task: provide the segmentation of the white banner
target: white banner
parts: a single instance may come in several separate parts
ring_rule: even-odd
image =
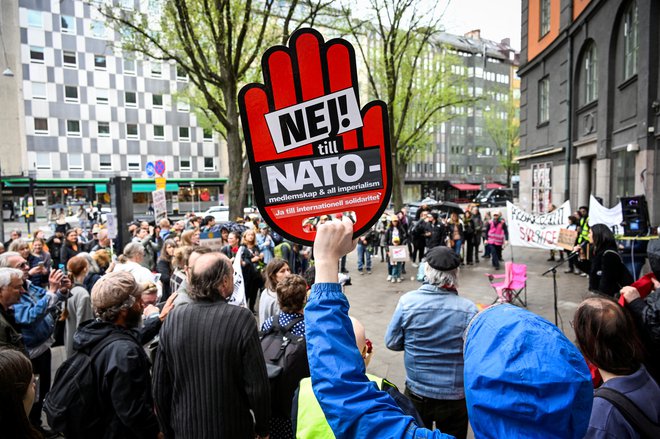
[[[600,204],[596,198],[592,195],[590,195],[589,212],[589,225],[590,227],[596,224],[604,224],[610,228],[615,235],[624,233],[620,224],[623,222],[622,207],[621,202],[609,209]]]
[[[507,217],[510,245],[517,246],[545,249],[553,249],[562,250],[556,245],[559,237],[559,231],[568,225],[568,218],[571,213],[570,206],[570,202],[568,200],[557,209],[550,213],[535,215],[529,213],[507,201]]]
[[[234,290],[227,302],[232,305],[246,307],[245,292],[244,281],[242,273],[241,264],[241,259],[242,255],[243,247],[239,247],[238,251],[234,259],[233,265],[234,273]]]

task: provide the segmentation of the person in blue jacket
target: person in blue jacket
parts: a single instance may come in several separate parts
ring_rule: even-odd
[[[527,311],[508,305],[500,305],[478,314],[467,331],[465,346],[465,390],[469,416],[476,437],[499,438],[582,438],[587,429],[593,397],[589,370],[580,353],[556,327]],[[446,439],[452,437],[437,430],[433,431],[417,426],[413,418],[404,414],[388,394],[379,390],[366,376],[364,362],[354,342],[355,338],[348,314],[349,304],[338,283],[337,260],[354,249],[353,224],[349,218],[331,221],[319,226],[315,240],[316,279],[305,312],[308,357],[314,392],[334,433],[337,438],[427,438]]]

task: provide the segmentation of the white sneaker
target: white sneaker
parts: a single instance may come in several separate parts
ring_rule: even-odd
[[[386,281],[388,281],[392,280],[392,276],[390,275],[388,275],[386,279]]]
[[[419,264],[414,262],[412,264],[413,267],[419,267]]]
[[[396,281],[395,277],[394,279],[393,277],[390,282],[393,283],[397,282]]]
[[[396,281],[397,283],[401,283],[402,281],[402,279],[401,278],[397,278]]]

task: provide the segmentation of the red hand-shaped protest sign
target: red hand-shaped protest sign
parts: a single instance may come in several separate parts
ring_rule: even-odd
[[[239,105],[257,205],[266,222],[282,235],[294,241],[309,244],[313,243],[314,231],[305,223],[309,218],[345,212],[355,212],[355,236],[362,234],[374,224],[385,209],[391,193],[391,156],[386,105],[380,101],[370,102],[360,110],[354,47],[341,38],[325,42],[320,34],[312,29],[301,29],[291,36],[288,47],[278,46],[270,48],[262,58],[264,84],[247,84],[239,93]]]

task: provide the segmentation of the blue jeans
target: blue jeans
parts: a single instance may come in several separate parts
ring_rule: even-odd
[[[360,242],[358,242],[357,247],[357,254],[358,260],[357,264],[358,271],[362,272],[365,264],[364,260],[366,259],[366,270],[371,272],[371,254],[368,249],[368,245],[364,245]]]
[[[456,254],[460,256],[461,252],[462,242],[464,242],[460,239],[454,241],[454,245],[453,248]]]
[[[392,278],[396,279],[401,277],[401,272],[402,262],[391,262],[391,260],[388,264],[388,274],[392,276]]]

